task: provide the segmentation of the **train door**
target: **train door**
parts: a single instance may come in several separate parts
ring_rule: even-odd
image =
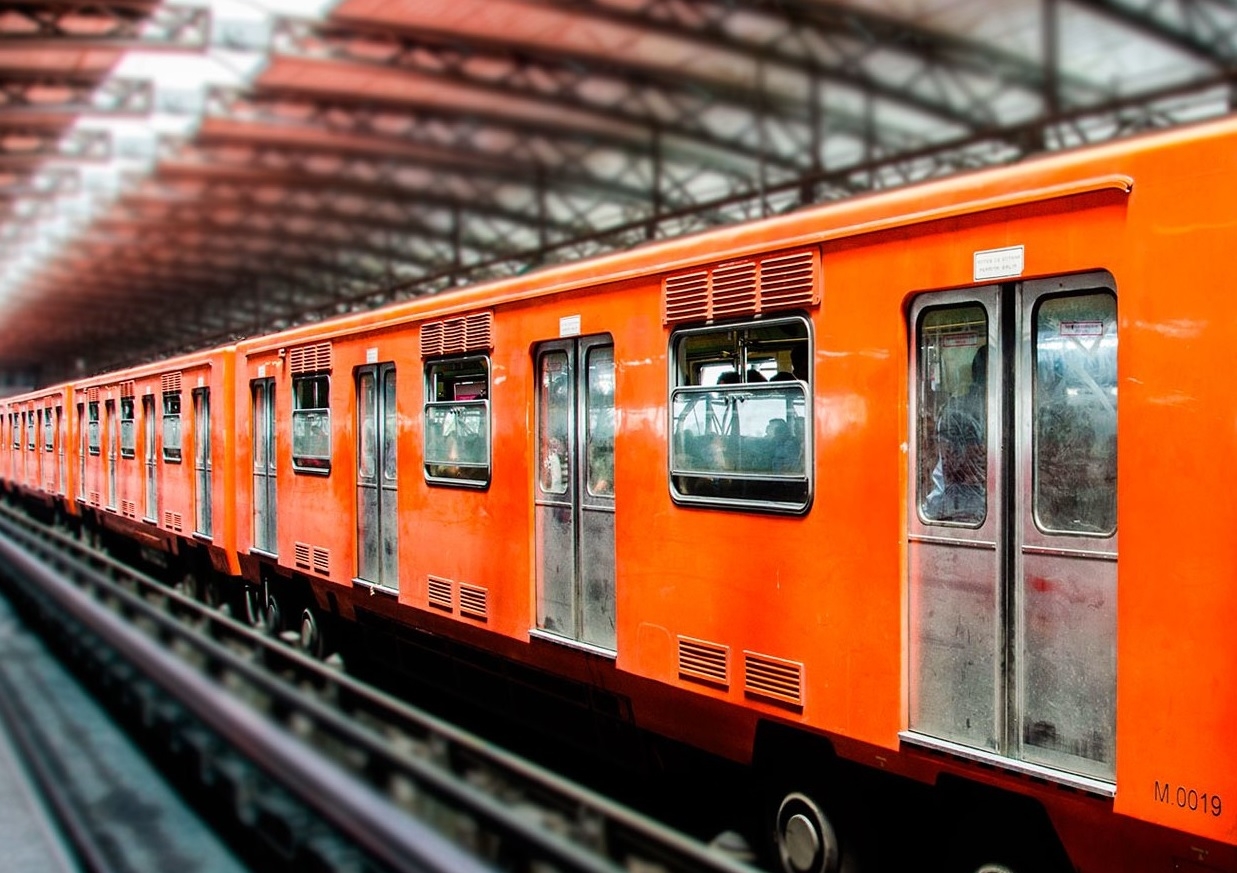
[[[613,452],[615,427],[613,342],[609,334],[544,343],[536,351],[536,405],[538,446],[535,491],[537,551],[537,629],[612,652],[615,648],[615,509]]]
[[[79,431],[79,454],[78,499],[85,500],[87,489],[86,477],[87,459],[87,443],[88,439],[85,406],[82,402],[76,405]]]
[[[42,407],[32,413],[36,423],[34,438],[31,447],[32,452],[35,458],[36,479],[32,484],[41,489],[45,489],[43,452],[39,450],[39,441],[42,437],[44,413]]]
[[[252,442],[254,470],[254,494],[253,498],[254,528],[254,545],[256,549],[272,555],[277,554],[276,428],[275,383],[274,378],[263,378],[252,382]]]
[[[105,410],[107,441],[106,457],[107,465],[107,491],[106,508],[115,510],[117,497],[117,465],[118,439],[118,426],[115,401],[108,399],[105,404]]]
[[[209,388],[198,388],[193,391],[192,397],[194,416],[194,450],[196,487],[195,492],[195,532],[208,537],[212,535],[212,469]]]
[[[1115,775],[1116,585],[1116,300],[1110,276],[1094,275],[924,296],[912,308],[911,416],[912,460],[909,531],[910,601],[910,737],[960,745],[1032,767],[1041,766],[1111,783]]]
[[[361,367],[356,375],[357,461],[357,579],[394,590],[399,588],[398,566],[397,445],[398,425],[396,401],[396,374],[393,362]]]
[[[63,405],[56,405],[55,410],[55,423],[57,435],[57,443],[56,447],[58,470],[58,494],[67,495],[67,457],[66,453],[67,425],[64,414]]]
[[[42,448],[44,456],[43,489],[49,493],[55,493],[57,489],[57,466],[55,456],[55,437],[56,433],[54,425],[53,408],[49,406],[43,410],[42,429]]]
[[[142,396],[145,478],[144,518],[151,521],[156,521],[158,517],[157,488],[157,461],[155,400],[152,394]]]

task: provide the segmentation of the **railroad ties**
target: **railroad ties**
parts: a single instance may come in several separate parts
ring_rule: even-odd
[[[194,773],[201,786],[231,807],[236,821],[254,830],[273,852],[295,869],[425,871],[537,870],[743,873],[753,868],[358,681],[64,535],[0,505],[0,565],[37,616],[99,665],[109,695],[123,702],[150,734],[164,736],[181,769]]]

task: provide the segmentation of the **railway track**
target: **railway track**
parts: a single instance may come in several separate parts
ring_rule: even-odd
[[[326,870],[452,871],[458,873],[487,870],[751,873],[750,867],[358,681],[183,594],[5,506],[0,506],[0,559],[41,621],[57,627],[71,646],[100,663],[108,690],[147,727],[166,735],[176,759],[293,867]]]

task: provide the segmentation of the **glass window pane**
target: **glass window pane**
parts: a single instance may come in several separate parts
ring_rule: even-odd
[[[377,447],[375,381],[374,373],[366,371],[360,374],[358,385],[358,418],[359,428],[357,461],[358,465],[358,476],[363,480],[372,481],[376,476]]]
[[[383,419],[382,438],[383,478],[385,482],[392,483],[397,479],[398,442],[398,427],[396,389],[396,375],[393,369],[383,371]]]
[[[737,501],[746,509],[757,504],[773,504],[763,508],[799,510],[807,506],[810,496],[809,458],[810,338],[806,320],[795,317],[710,329],[681,330],[673,339],[676,387],[671,391],[670,452],[673,496],[679,500],[709,502]]]
[[[489,457],[488,434],[488,403],[483,401],[458,404],[430,404],[425,411],[425,462],[428,476],[472,480],[484,480],[488,478]]]
[[[295,466],[319,469],[328,467],[331,455],[330,424],[330,411],[325,409],[297,410],[292,413],[293,430],[292,451]]]
[[[431,399],[424,407],[424,467],[426,476],[432,480],[454,481],[462,484],[481,485],[489,482],[491,469],[489,386],[489,360],[483,356],[430,362],[426,369],[427,394]],[[392,392],[391,411],[394,407],[394,382],[386,389]]]
[[[614,406],[614,375],[613,348],[608,346],[590,349],[587,363],[588,383],[586,432],[587,446],[587,485],[590,493],[599,496],[613,496],[615,411]]]
[[[1104,535],[1112,535],[1116,524],[1116,419],[1117,397],[1116,364],[1116,300],[1110,293],[1044,299],[1035,310],[1034,437],[1034,502],[1036,523],[1044,531]]]
[[[549,494],[566,494],[571,478],[570,438],[573,374],[567,354],[563,351],[551,351],[541,356],[539,377],[538,454],[539,485],[542,492]]]
[[[976,304],[929,310],[924,314],[920,328],[917,438],[918,442],[917,476],[919,513],[925,521],[980,525],[987,514],[988,352],[987,348],[988,324],[985,310]]]

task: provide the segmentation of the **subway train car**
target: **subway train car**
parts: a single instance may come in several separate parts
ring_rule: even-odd
[[[79,435],[75,455],[78,471],[77,509],[95,529],[122,536],[173,563],[205,591],[213,571],[225,575],[238,573],[234,535],[233,347],[224,347],[81,380],[71,387]]]
[[[1233,436],[1237,399],[1222,378],[1237,337],[1237,302],[1224,292],[1237,225],[1237,121],[1224,120],[875,194],[247,340],[209,372],[211,463],[228,468],[213,504],[252,615],[318,649],[326,623],[418,634],[583,688],[641,729],[753,766],[772,789],[768,815],[778,860],[788,873],[831,873],[863,860],[865,829],[849,812],[861,797],[867,815],[880,815],[886,785],[910,786],[937,842],[922,847],[925,868],[1220,871],[1237,869],[1237,643],[1229,630],[1237,610]],[[76,386],[84,489],[108,479],[89,464],[90,392],[122,383],[116,374]],[[7,477],[17,478],[21,451],[3,441]],[[151,368],[150,396],[158,379],[190,367],[175,362]]]
[[[0,403],[0,471],[5,487],[49,509],[63,502],[65,496],[73,493],[73,480],[67,452],[71,439],[72,417],[69,412],[70,389],[66,386],[57,386],[7,398]]]

